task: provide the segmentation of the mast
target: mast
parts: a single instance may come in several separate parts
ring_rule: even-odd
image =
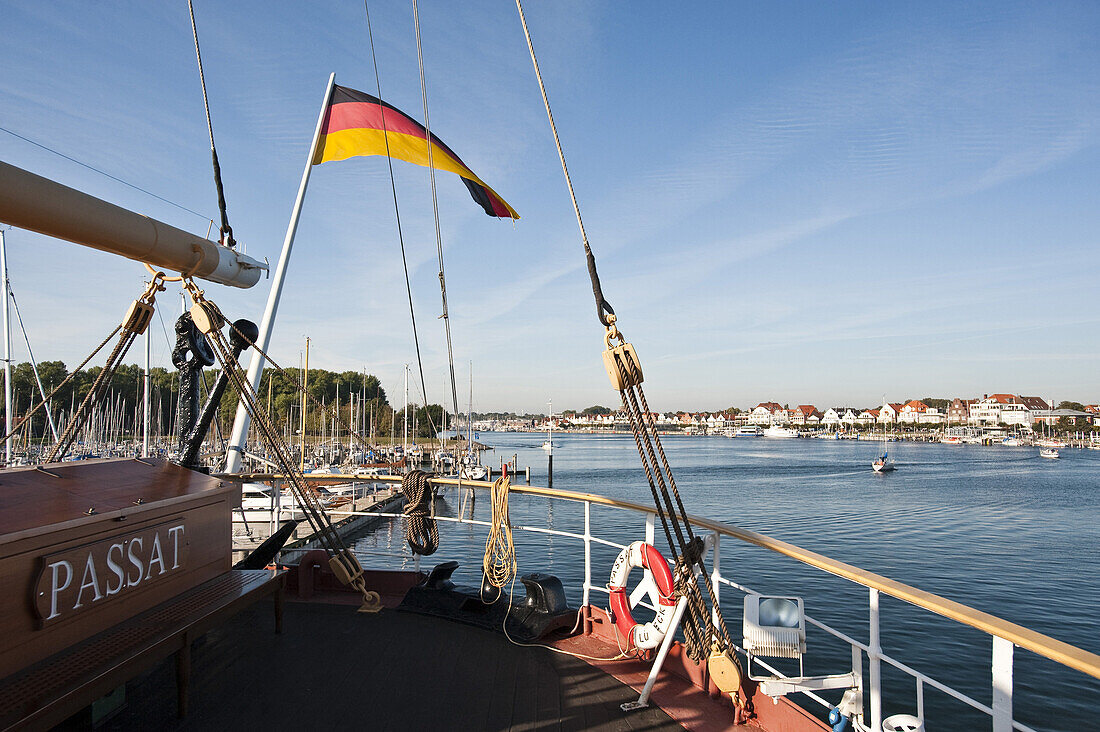
[[[259,385],[264,359],[260,352],[268,350],[275,317],[278,307],[301,210],[322,128],[333,90],[335,73],[331,73],[329,79],[297,195],[272,283],[256,343],[258,349],[253,351],[247,376],[252,389],[256,390]],[[250,417],[243,402],[239,402],[230,439],[227,447],[226,462],[226,472],[239,472],[241,465],[241,458],[250,423]]]
[[[143,379],[144,383],[143,404],[143,438],[142,457],[148,457],[149,453],[151,397],[150,390],[151,375],[150,370],[151,342],[151,336],[152,328],[147,326],[145,336],[145,358]]]
[[[472,360],[470,363],[470,386],[468,412],[467,437],[467,449],[468,455],[472,460],[473,454],[472,431],[472,397],[473,389],[472,366]]]
[[[301,412],[300,447],[300,470],[304,469],[306,423],[306,399],[308,380],[308,364],[310,337],[306,337],[305,359],[302,377]]]
[[[3,302],[4,378],[5,420],[4,433],[10,432],[12,423],[12,385],[10,352],[11,348],[9,318],[9,285],[4,231],[0,228],[0,273]],[[10,465],[12,456],[12,439],[10,435],[5,441],[5,465]]]
[[[403,449],[407,449],[408,427],[408,389],[409,365],[405,363],[404,374],[404,400],[403,423]]]
[[[552,399],[548,401],[549,414],[548,437],[549,446],[548,459],[548,464],[547,487],[552,489],[553,471],[553,442],[552,438],[553,424],[553,420]]]

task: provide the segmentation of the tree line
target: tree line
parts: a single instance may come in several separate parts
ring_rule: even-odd
[[[339,372],[310,368],[306,377],[306,391],[313,398],[306,401],[306,431],[314,435],[324,427],[331,430],[331,406],[339,405],[340,418],[357,430],[384,437],[403,433],[403,411],[394,412],[377,376],[361,372],[347,371]],[[31,364],[24,362],[12,366],[12,399],[13,425],[42,401],[42,391],[49,398],[48,407],[59,429],[86,396],[102,369],[97,366],[81,370],[71,375],[63,361],[45,361],[37,364],[40,388]],[[257,394],[259,406],[281,431],[297,432],[301,421],[301,371],[265,368]],[[135,364],[118,366],[98,411],[109,414],[123,435],[139,434],[142,428],[143,368]],[[176,434],[180,376],[177,371],[155,366],[150,370],[151,432],[155,437]],[[430,436],[430,424],[441,427],[444,410],[439,404],[428,405],[432,420],[423,407],[409,406],[409,433],[413,434],[414,423],[420,436]],[[231,428],[238,401],[236,394],[230,385],[220,405],[216,424],[224,436]],[[31,439],[40,439],[50,431],[42,409],[24,427]],[[202,404],[218,375],[218,369],[209,369],[203,372]]]

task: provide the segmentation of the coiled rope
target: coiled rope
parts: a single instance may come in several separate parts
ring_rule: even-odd
[[[485,582],[502,591],[504,587],[514,580],[517,572],[517,566],[509,508],[510,477],[497,478],[491,486],[491,519],[483,561],[483,570]]]
[[[433,554],[439,546],[439,537],[437,524],[434,518],[434,496],[430,474],[419,470],[412,470],[402,478],[401,489],[406,499],[404,514],[406,518],[406,540],[413,552],[425,556]]]

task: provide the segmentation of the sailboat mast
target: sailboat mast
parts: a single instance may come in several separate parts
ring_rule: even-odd
[[[150,424],[151,401],[150,386],[151,376],[150,371],[151,349],[151,338],[152,328],[147,326],[145,336],[145,357],[143,379],[143,428],[142,457],[149,457]]]
[[[5,414],[4,431],[6,435],[11,430],[12,418],[12,383],[10,354],[11,348],[9,318],[9,285],[4,231],[0,228],[0,277],[2,277],[3,317],[4,341],[4,388]],[[5,465],[10,465],[12,457],[12,439],[10,435],[5,441]]]
[[[403,423],[403,449],[407,449],[408,431],[408,411],[409,365],[407,363],[404,369],[404,400]]]

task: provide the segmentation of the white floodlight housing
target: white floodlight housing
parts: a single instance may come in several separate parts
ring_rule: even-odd
[[[747,653],[760,657],[801,658],[806,651],[805,613],[802,598],[754,595],[749,593],[744,599],[743,647]]]
[[[844,688],[852,690],[852,699],[846,694],[847,708],[861,704],[855,671],[837,675],[806,677],[803,670],[803,657],[806,652],[805,614],[803,600],[799,597],[767,596],[748,594],[744,599],[743,647],[747,655],[747,676],[758,683],[762,692],[777,701],[778,697],[792,692],[805,692]],[[752,675],[752,663],[754,656],[799,659],[799,673],[798,677],[758,676]]]

